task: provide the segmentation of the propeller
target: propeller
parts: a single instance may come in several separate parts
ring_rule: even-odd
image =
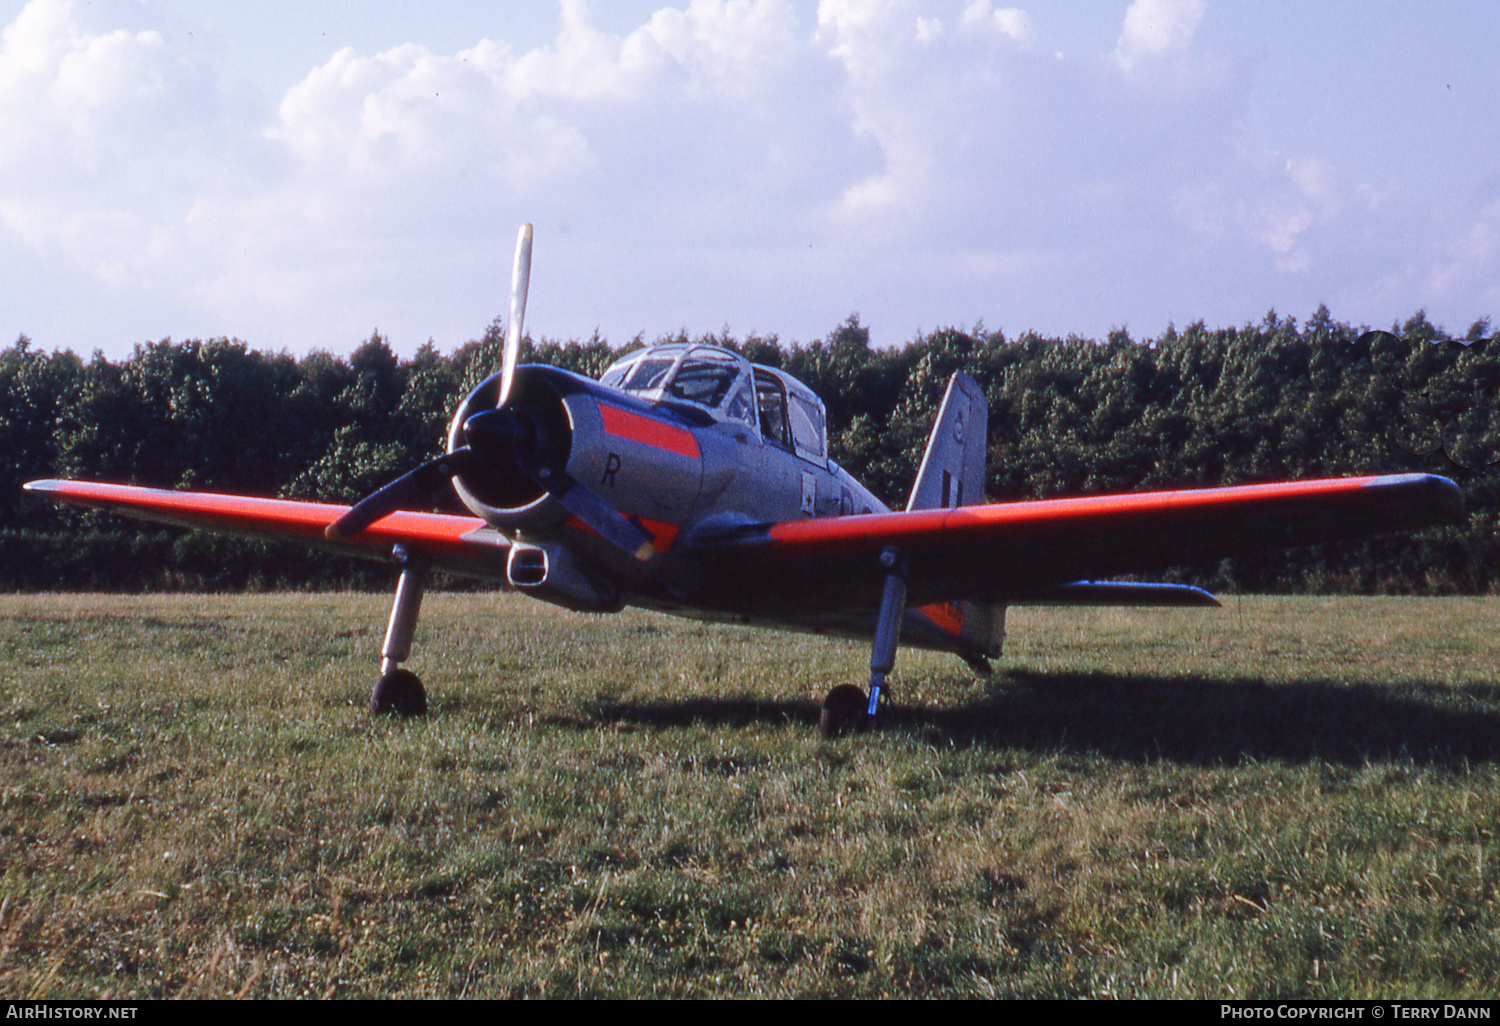
[[[655,553],[652,537],[567,473],[565,467],[545,463],[536,420],[525,410],[508,409],[519,354],[529,282],[533,233],[532,224],[523,224],[518,234],[512,277],[510,313],[503,355],[501,382],[496,407],[468,416],[461,430],[464,445],[417,468],[368,495],[325,529],[325,537],[336,542],[352,536],[398,510],[430,506],[443,485],[458,475],[496,473],[513,467],[599,536],[639,561],[649,560]]]
[[[510,396],[519,355],[528,293],[533,236],[533,226],[527,222],[519,228],[513,266],[510,310],[503,355],[501,385],[496,408],[504,408]]]
[[[473,451],[466,446],[429,462],[398,478],[362,499],[325,529],[325,536],[332,541],[340,541],[362,530],[399,509],[430,506],[440,488],[454,476],[474,465]]]

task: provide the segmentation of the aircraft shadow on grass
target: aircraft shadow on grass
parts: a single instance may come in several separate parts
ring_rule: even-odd
[[[1417,681],[1394,686],[1389,682],[1350,683],[1322,680],[1272,684],[1254,677],[1223,680],[1141,674],[1049,673],[1014,668],[999,674],[985,698],[959,705],[895,704],[884,719],[887,730],[916,732],[932,743],[1099,755],[1128,762],[1165,761],[1193,765],[1223,765],[1247,760],[1320,761],[1348,765],[1387,761],[1456,766],[1500,761],[1500,687],[1482,684],[1456,685]],[[727,726],[818,722],[819,706],[813,701],[707,697],[665,702],[603,702],[594,707],[594,722],[659,727],[694,725]]]

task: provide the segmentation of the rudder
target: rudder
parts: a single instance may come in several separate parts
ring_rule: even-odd
[[[971,376],[957,371],[950,380],[907,506],[907,511],[983,504],[985,500],[987,425],[987,403],[983,392]]]

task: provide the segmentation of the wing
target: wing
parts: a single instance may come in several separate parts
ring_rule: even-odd
[[[338,505],[197,492],[183,492],[125,485],[40,479],[24,485],[27,491],[72,504],[107,510],[162,523],[267,540],[293,541],[361,558],[386,561],[397,543],[452,572],[504,579],[509,541],[478,518],[414,512],[396,512],[337,543],[326,539],[324,529],[351,507]]]
[[[1051,602],[1066,594],[1057,586],[1125,573],[1154,572],[1172,566],[1459,521],[1464,515],[1461,495],[1455,483],[1434,475],[1412,474],[1009,503],[739,526],[694,539],[693,551],[708,578],[731,582],[748,611],[801,607],[801,612],[872,610],[878,602],[881,577],[877,556],[887,545],[900,548],[909,562],[909,605],[967,600],[989,603]]]

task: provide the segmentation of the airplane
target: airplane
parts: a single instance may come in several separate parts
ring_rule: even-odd
[[[406,668],[428,575],[434,569],[486,578],[567,609],[605,613],[632,606],[707,620],[858,638],[870,642],[869,683],[837,685],[824,699],[818,723],[828,736],[875,727],[889,702],[889,679],[901,644],[956,654],[981,675],[1002,652],[1007,607],[1028,605],[1217,606],[1217,599],[1197,587],[1102,579],[1193,563],[1463,520],[1463,500],[1453,481],[1435,475],[1406,474],[998,503],[985,502],[987,403],[975,380],[960,372],[950,380],[905,510],[892,511],[829,457],[823,401],[795,377],[720,346],[678,341],[629,351],[595,380],[551,366],[518,364],[529,283],[533,230],[524,224],[518,233],[502,368],[471,391],[454,411],[445,454],[407,473],[351,506],[63,480],[33,480],[24,488],[47,498],[170,524],[260,538],[296,541],[398,565],[399,575],[370,704],[372,715],[420,716],[428,710],[425,686]],[[430,512],[450,486],[472,516]]]

